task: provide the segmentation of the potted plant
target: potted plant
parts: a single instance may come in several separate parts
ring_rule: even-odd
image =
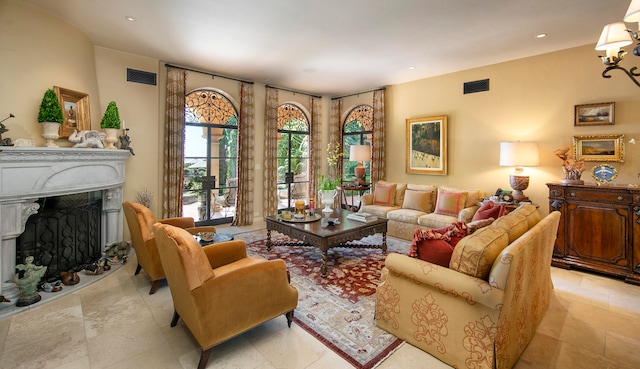
[[[329,143],[327,150],[327,159],[328,169],[330,174],[327,176],[321,174],[318,185],[319,195],[321,202],[325,207],[321,212],[332,212],[331,207],[337,194],[337,187],[340,185],[341,181],[337,174],[337,167],[338,161],[344,154],[340,151],[340,147],[336,142],[335,144]]]
[[[47,89],[41,102],[38,115],[38,122],[42,124],[43,130],[42,136],[46,141],[45,147],[58,147],[54,142],[59,136],[58,131],[59,133],[60,126],[63,122],[63,112],[59,102],[58,98],[53,89]]]
[[[105,131],[106,135],[105,142],[108,144],[104,147],[111,150],[116,148],[114,144],[117,140],[118,132],[120,128],[120,119],[118,109],[114,100],[109,103],[101,121],[100,126]]]

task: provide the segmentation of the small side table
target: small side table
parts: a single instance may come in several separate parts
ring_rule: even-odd
[[[345,184],[339,187],[342,193],[341,198],[341,208],[347,210],[357,212],[360,208],[360,201],[356,206],[354,203],[354,194],[357,192],[359,196],[364,195],[371,188],[370,184],[361,185],[353,184]],[[351,204],[349,204],[346,192],[351,191],[350,197],[351,199]]]

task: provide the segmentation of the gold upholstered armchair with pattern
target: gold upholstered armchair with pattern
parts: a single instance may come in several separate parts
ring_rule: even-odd
[[[245,241],[239,240],[222,242],[202,247],[187,231],[170,225],[155,223],[154,230],[159,252],[171,293],[174,306],[174,315],[170,326],[175,327],[181,318],[202,349],[198,369],[206,367],[212,349],[215,345],[234,337],[282,314],[286,316],[289,327],[298,301],[298,292],[289,282],[289,277],[285,262],[281,259],[269,260],[259,256],[247,257]]]
[[[152,226],[158,221],[152,211],[145,206],[138,203],[125,201],[122,205],[129,229],[138,264],[135,273],[137,276],[142,268],[148,274],[152,281],[152,285],[149,294],[154,294],[159,286],[161,280],[165,279],[165,274],[158,253]],[[200,232],[217,232],[214,226],[195,227],[194,219],[189,217],[177,217],[160,220],[160,222],[173,225],[187,230],[193,234]]]
[[[492,224],[461,239],[454,248],[448,268],[404,255],[391,253],[387,256],[381,282],[376,293],[376,324],[381,328],[425,351],[447,364],[457,368],[490,368],[507,369],[512,368],[530,341],[547,308],[553,287],[550,272],[550,264],[560,216],[559,212],[553,212],[541,219],[534,205],[522,205],[511,213],[499,218]]]

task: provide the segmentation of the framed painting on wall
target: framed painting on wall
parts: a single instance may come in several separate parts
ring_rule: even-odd
[[[614,102],[609,102],[605,103],[589,104],[579,105],[575,105],[574,126],[610,125],[614,125]]]
[[[575,157],[577,160],[592,161],[607,161],[624,162],[624,135],[620,134],[618,135],[600,135],[578,136],[574,136],[574,147]]]
[[[91,130],[89,107],[89,96],[88,94],[59,87],[54,85],[54,91],[58,97],[60,105],[63,111],[64,120],[59,130],[59,134],[60,138],[67,138],[73,133],[74,129],[78,131],[87,130]]]
[[[420,174],[447,175],[447,115],[433,117],[406,119],[406,172]]]

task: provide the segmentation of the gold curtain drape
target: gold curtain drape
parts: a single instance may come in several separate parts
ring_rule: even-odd
[[[185,96],[187,72],[183,69],[171,68],[167,68],[166,101],[165,116],[164,139],[162,203],[162,218],[178,217],[182,215],[182,200],[184,167],[184,137],[185,115]]]
[[[343,98],[332,100],[330,111],[329,131],[328,144],[337,144],[340,148],[337,152],[343,152],[342,125],[341,118]],[[336,171],[337,178],[341,178],[343,170],[343,160],[338,160]],[[340,202],[340,194],[334,198],[334,207],[338,207]]]
[[[371,174],[371,183],[375,183],[386,178],[386,163],[385,136],[385,106],[384,102],[385,94],[385,89],[373,91],[373,115],[374,123],[373,132]]]
[[[255,136],[255,112],[254,89],[253,84],[241,82],[240,87],[240,112],[238,128],[238,183],[236,205],[236,215],[231,225],[240,226],[250,225],[253,224],[253,202],[254,178]]]
[[[277,147],[278,133],[277,118],[278,96],[278,89],[266,87],[266,94],[265,120],[264,131],[265,142],[264,165],[263,192],[263,211],[265,216],[277,214],[278,199],[277,194]]]
[[[321,123],[322,115],[321,113],[322,109],[322,100],[318,97],[310,97],[311,113],[311,126],[310,139],[311,143],[310,152],[310,156],[312,164],[310,167],[310,180],[309,185],[310,189],[309,193],[316,197],[317,179],[320,173],[323,154],[321,146],[322,140],[322,121]]]

